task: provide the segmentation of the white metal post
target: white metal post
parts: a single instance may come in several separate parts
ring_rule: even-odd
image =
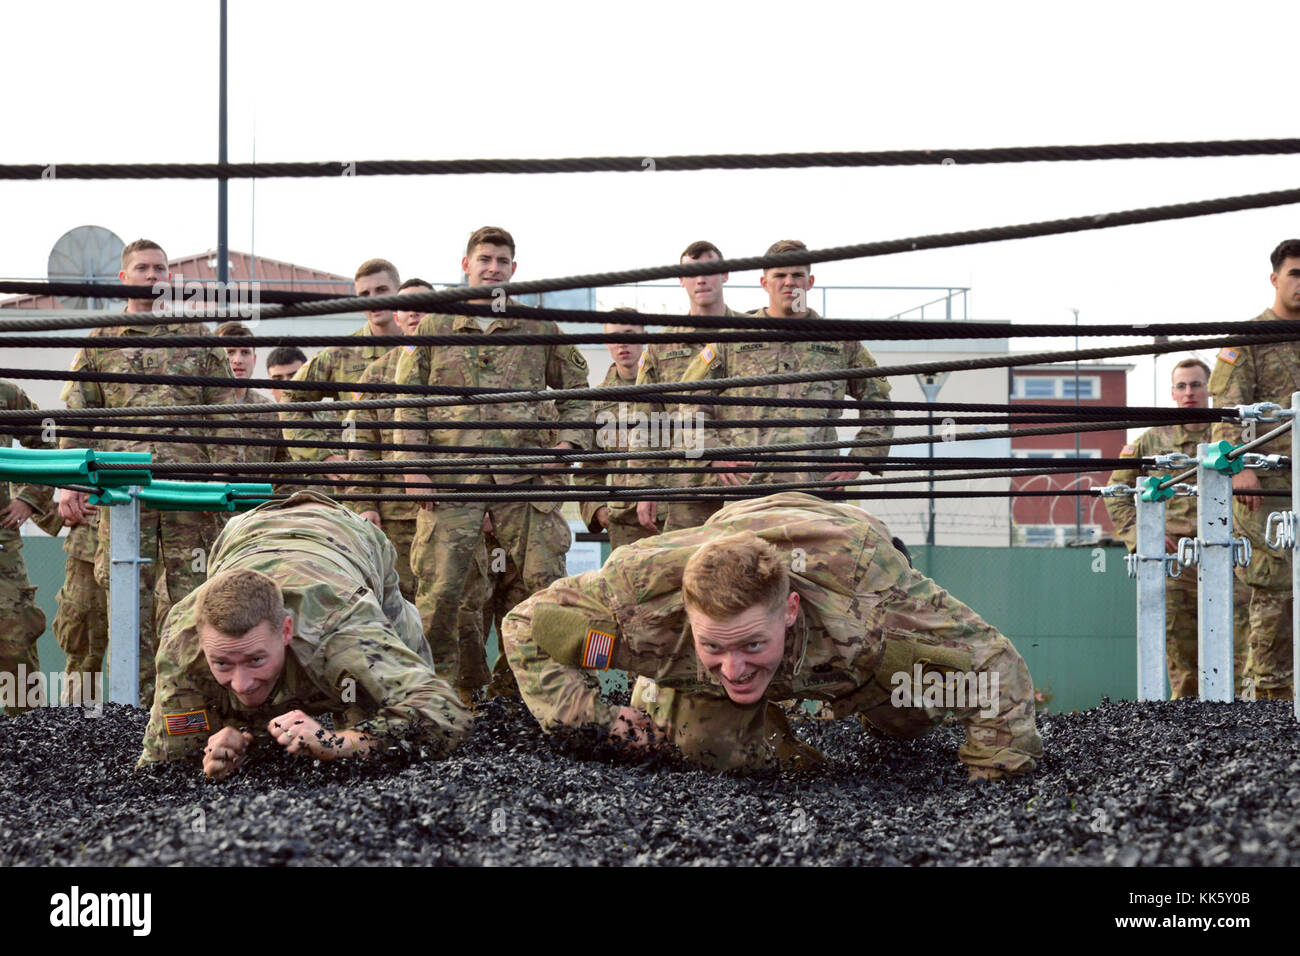
[[[1166,607],[1165,596],[1166,580],[1165,501],[1145,501],[1138,490],[1133,496],[1137,519],[1137,683],[1137,700],[1163,700],[1165,696],[1166,642]]]
[[[1198,641],[1199,695],[1201,700],[1231,702],[1233,698],[1233,590],[1234,544],[1232,533],[1232,474],[1205,465],[1209,445],[1200,444],[1197,451],[1198,523],[1199,554],[1198,573]]]
[[[140,516],[139,487],[133,486],[126,490],[130,497],[129,504],[113,506],[110,522],[109,659],[108,698],[110,702],[139,706],[139,628],[140,624],[139,585],[140,565],[146,561],[140,557]]]

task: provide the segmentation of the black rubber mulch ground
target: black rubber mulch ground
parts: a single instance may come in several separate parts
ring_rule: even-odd
[[[134,772],[146,715],[110,704],[98,720],[56,707],[0,721],[0,865],[318,864],[893,864],[926,865],[999,864],[1300,864],[1300,730],[1289,703],[1108,703],[1084,713],[1041,717],[1047,755],[1033,777],[1001,784],[968,784],[956,757],[960,731],[949,725],[922,741],[900,742],[871,737],[854,721],[802,721],[798,733],[829,756],[828,764],[799,776],[720,777],[661,758],[635,762],[575,740],[561,744],[543,737],[529,715],[497,701],[485,709],[468,744],[451,759],[386,766],[341,761],[325,765],[268,751],[221,785],[204,782],[196,764],[172,764]]]

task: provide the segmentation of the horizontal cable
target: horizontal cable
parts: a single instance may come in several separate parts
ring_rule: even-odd
[[[364,390],[385,392],[400,388],[405,394],[428,394],[427,398],[316,402],[284,402],[259,406],[240,403],[216,405],[162,406],[99,409],[105,416],[154,415],[272,414],[282,412],[337,411],[365,408],[423,408],[466,405],[616,398],[700,391],[873,378],[994,368],[1009,368],[1091,358],[1101,358],[1164,353],[1208,347],[1241,345],[1243,337],[1215,339],[1182,340],[1157,344],[1032,353],[976,359],[752,376],[741,376],[699,381],[569,389],[540,389],[505,392],[478,391],[446,397],[431,397],[462,389],[443,386],[368,384]],[[150,376],[122,373],[51,372],[0,368],[0,377],[81,380],[78,376],[104,376],[103,381],[139,382],[168,381],[181,385],[227,385],[238,381],[241,386],[266,381],[282,388],[288,383],[271,380],[221,378],[198,376]],[[1294,336],[1252,336],[1248,341],[1255,345],[1294,340]],[[33,415],[30,411],[0,410],[0,420]],[[330,383],[331,391],[363,391],[349,383]],[[50,409],[43,416],[57,419],[74,410]]]
[[[375,310],[402,309],[416,311],[435,311],[442,303],[475,300],[492,300],[498,296],[521,295],[578,288],[601,287],[664,279],[872,257],[915,251],[1081,232],[1144,223],[1178,220],[1222,213],[1295,204],[1300,201],[1300,188],[1035,222],[856,244],[813,250],[798,250],[731,259],[686,262],[661,266],[483,286],[470,286],[401,295],[340,297],[333,300],[264,307],[258,314],[261,319]],[[107,319],[113,324],[122,322],[122,312],[87,312],[80,320]],[[36,319],[13,322],[13,329],[59,328],[68,326],[30,325]]]
[[[553,174],[559,173],[677,171],[973,165],[1135,159],[1226,157],[1292,154],[1300,152],[1300,139],[1250,139],[1244,140],[1131,143],[1055,146],[866,151],[798,152],[759,154],[722,154],[533,158],[486,158],[430,160],[389,160],[184,163],[37,163],[0,165],[0,179],[56,181],[60,180],[336,178],[409,175]]]

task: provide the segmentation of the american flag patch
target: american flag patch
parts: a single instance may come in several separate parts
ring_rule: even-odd
[[[407,344],[402,346],[407,354],[414,354],[416,346]]]
[[[1229,347],[1224,347],[1218,354],[1218,359],[1229,364],[1234,364],[1241,355],[1238,351]]]
[[[359,401],[363,399],[363,393],[359,392],[353,392],[353,401]]]
[[[611,661],[613,644],[615,639],[613,635],[593,629],[588,629],[581,667],[585,669],[609,670]]]
[[[1135,455],[1136,450],[1134,444],[1125,444],[1119,453],[1119,457],[1130,457]]]
[[[706,347],[699,352],[701,358],[707,363],[712,363],[716,357],[716,353],[711,346],[704,346]]]
[[[191,712],[164,715],[167,733],[171,735],[180,735],[211,730],[205,709]]]

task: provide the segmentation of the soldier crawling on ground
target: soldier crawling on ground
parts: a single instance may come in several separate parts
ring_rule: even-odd
[[[286,500],[270,502],[230,521],[216,543],[207,582],[175,607],[167,621],[157,657],[158,683],[139,765],[203,755],[204,773],[220,779],[237,770],[256,741],[323,760],[368,755],[408,739],[442,756],[454,749],[468,732],[470,717],[449,683],[436,676],[416,608],[401,596],[393,546],[375,526],[322,495],[303,491]],[[326,731],[315,718],[329,713],[336,731]]]
[[[718,771],[803,766],[822,756],[793,735],[777,702],[798,698],[827,701],[836,717],[857,715],[868,728],[901,739],[927,734],[951,712],[966,725],[966,741],[957,754],[976,780],[1029,773],[1043,752],[1033,708],[1033,685],[1025,663],[1008,639],[906,562],[879,520],[854,506],[829,503],[802,493],[785,493],[728,504],[704,525],[628,543],[614,551],[601,569],[559,580],[515,608],[504,620],[504,646],[523,698],[545,731],[592,724],[639,748],[670,742],[695,761]],[[612,668],[638,675],[630,706],[618,708],[602,699],[599,683],[587,671]],[[979,689],[979,702],[959,692],[962,687]]]

